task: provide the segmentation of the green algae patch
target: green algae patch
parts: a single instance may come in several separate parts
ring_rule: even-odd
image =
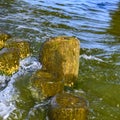
[[[30,54],[30,45],[28,41],[24,41],[17,39],[15,40],[11,41],[13,40],[7,42],[6,45],[7,48],[13,48],[18,49],[21,60],[22,59],[29,56]]]
[[[63,85],[64,87],[63,82],[62,80],[58,80],[58,78],[55,78],[52,74],[42,70],[39,70],[34,73],[36,74],[33,74],[30,80],[30,87],[29,87],[33,97],[37,100],[40,100],[41,101],[53,96],[57,94],[58,93],[59,93],[63,91]]]
[[[50,120],[87,120],[88,110],[86,101],[82,98],[69,93],[60,93],[62,94],[57,94],[56,97],[55,95],[51,101],[50,107],[49,109],[49,113],[48,115]]]
[[[79,57],[80,47],[80,43],[78,39],[74,37],[58,36],[59,37],[52,38],[44,43],[43,44],[40,51],[40,61],[42,64],[44,69],[49,72],[59,77],[61,77],[61,79],[63,79],[66,86],[72,86],[76,80],[78,76],[79,64]]]
[[[17,50],[16,49],[12,49],[11,47],[11,49],[3,48],[0,52],[0,73],[3,74],[10,75],[16,72],[19,68],[19,54]]]
[[[16,91],[12,99],[16,101],[14,101],[15,103],[15,110],[12,111],[7,119],[8,120],[29,120],[27,119],[26,119],[29,113],[29,112],[31,109],[35,104],[35,102],[31,95],[30,91],[28,90],[30,89],[27,89],[29,81],[29,78],[32,76],[30,75],[32,74],[28,73],[26,74],[25,74],[16,78],[15,82],[13,84],[16,90]],[[34,120],[33,118],[32,120]]]
[[[5,33],[0,33],[0,49],[4,47],[5,45],[5,43],[11,36]]]

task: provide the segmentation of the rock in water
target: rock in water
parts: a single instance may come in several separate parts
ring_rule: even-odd
[[[6,43],[6,47],[9,48],[13,48],[18,49],[20,56],[21,60],[22,59],[29,56],[30,54],[30,46],[29,42],[20,40],[18,39],[17,41],[17,39],[14,41],[9,41]]]
[[[5,43],[7,40],[8,39],[12,36],[9,35],[4,33],[0,33],[0,49],[4,47],[5,45]]]
[[[11,48],[7,49],[9,48],[3,48],[0,52],[0,73],[8,75],[10,75],[17,71],[19,67],[19,52],[15,49]]]
[[[79,57],[80,43],[78,39],[74,37],[59,36],[54,38],[53,38],[49,40],[44,43],[43,44],[41,48],[40,55],[40,61],[42,64],[44,69],[49,72],[64,79],[65,85],[68,86],[72,86],[76,80],[78,76],[79,64]]]
[[[62,80],[58,80],[58,78],[56,78],[50,73],[46,72],[42,70],[39,70],[34,73],[36,74],[33,74],[30,80],[30,87],[29,87],[33,97],[37,100],[41,101],[53,96],[57,94],[58,93],[63,91],[63,82]]]
[[[87,120],[87,113],[88,111],[86,101],[82,98],[69,93],[61,93],[63,94],[58,94],[54,97],[53,98],[51,101],[49,112],[49,114],[48,115],[50,120]]]

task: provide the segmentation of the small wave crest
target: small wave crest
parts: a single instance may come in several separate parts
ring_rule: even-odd
[[[95,60],[101,62],[105,62],[103,60],[94,56],[90,55],[89,56],[85,54],[84,54],[79,57],[89,60]]]

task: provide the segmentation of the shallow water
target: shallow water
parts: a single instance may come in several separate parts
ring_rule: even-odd
[[[73,0],[63,0],[59,1],[53,0],[10,0],[12,1],[4,0],[0,0],[0,31],[6,32],[10,34],[14,37],[18,37],[22,39],[28,39],[31,43],[31,48],[33,51],[33,56],[27,58],[21,62],[19,71],[10,77],[4,76],[0,76],[0,82],[1,80],[0,88],[0,119],[15,120],[22,120],[26,119],[33,120],[41,120],[46,119],[44,109],[43,111],[44,102],[42,105],[33,100],[30,95],[29,91],[26,87],[29,78],[33,72],[41,67],[37,59],[40,46],[42,42],[51,37],[60,35],[75,36],[80,40],[81,53],[80,54],[80,66],[78,83],[76,84],[75,89],[78,93],[82,91],[85,97],[89,102],[90,113],[89,116],[89,120],[119,120],[120,116],[120,75],[119,77],[120,69],[120,44],[119,46],[120,38],[120,4],[119,0],[110,0],[112,1],[104,0],[91,0],[81,0],[77,1]],[[6,81],[4,84],[4,78]],[[34,117],[39,115],[39,117]]]

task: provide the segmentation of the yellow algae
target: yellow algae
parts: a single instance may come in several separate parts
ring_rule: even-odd
[[[40,61],[42,64],[44,69],[45,69],[49,72],[64,79],[65,85],[68,86],[72,86],[76,80],[78,76],[79,64],[79,57],[80,47],[80,43],[78,39],[74,37],[58,36],[59,37],[52,38],[44,43],[43,44],[40,53]]]
[[[0,33],[0,49],[4,47],[5,45],[5,43],[11,36],[5,33]]]
[[[17,71],[19,67],[19,54],[17,50],[15,49],[9,49],[5,48],[1,50],[0,53],[0,73],[3,74],[10,75]]]
[[[14,48],[18,49],[21,60],[22,59],[29,56],[30,54],[30,46],[29,42],[25,41],[19,41],[21,40],[17,41],[9,41],[6,43],[6,47],[9,48]]]
[[[69,93],[60,93],[62,94],[58,94],[54,97],[53,98],[51,101],[49,113],[48,115],[50,120],[87,120],[88,109],[87,106],[86,102],[83,98],[79,97],[76,96]]]
[[[33,96],[33,97],[38,99],[39,100],[43,100],[53,96],[57,94],[58,93],[63,91],[63,81],[61,80],[56,80],[59,78],[55,78],[51,73],[46,72],[42,70],[37,70],[39,71],[35,72],[35,74],[33,74],[30,80],[30,89]]]

